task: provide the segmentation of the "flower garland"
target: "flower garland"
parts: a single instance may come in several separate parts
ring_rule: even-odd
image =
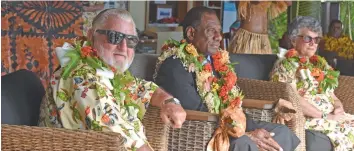
[[[299,90],[306,88],[314,88],[309,92],[313,95],[321,93],[326,93],[332,90],[338,86],[339,71],[335,71],[332,67],[329,66],[324,58],[317,55],[315,55],[309,58],[307,57],[300,57],[295,49],[290,49],[285,55],[286,59],[282,60],[287,71],[295,71],[299,73],[302,80],[297,81],[296,85]]]
[[[133,82],[134,78],[129,71],[125,71],[124,73],[120,74],[116,73],[117,69],[105,63],[99,58],[97,54],[97,50],[91,47],[89,42],[85,41],[82,45],[80,40],[79,42],[75,42],[75,47],[71,47],[68,52],[64,56],[58,58],[63,60],[65,57],[69,57],[71,59],[67,63],[63,68],[61,75],[63,79],[67,79],[71,75],[73,70],[81,63],[87,64],[88,65],[96,70],[96,74],[101,75],[99,80],[103,82],[110,90],[116,103],[122,103],[126,107],[131,106],[138,109],[138,118],[142,120],[143,114],[139,106],[133,102],[134,99],[129,90],[125,89],[125,86]],[[97,92],[104,92],[103,88],[97,87]],[[106,76],[107,73],[112,76]]]
[[[212,151],[216,151],[228,149],[230,144],[229,140],[229,136],[236,137],[240,137],[245,134],[246,124],[246,118],[241,106],[242,104],[243,95],[239,88],[236,85],[237,78],[232,65],[229,60],[228,52],[224,50],[218,50],[217,53],[211,56],[213,60],[212,64],[208,63],[207,59],[203,54],[199,54],[195,47],[191,44],[187,44],[186,40],[177,41],[171,39],[166,42],[162,49],[162,53],[158,59],[154,76],[155,80],[159,69],[159,68],[163,61],[171,57],[180,59],[186,70],[190,72],[195,72],[196,76],[196,80],[197,90],[201,98],[207,106],[209,112],[220,114],[219,122],[219,126],[215,131],[207,146],[207,150]],[[213,73],[212,68],[213,66],[215,70],[220,77],[216,78]]]
[[[342,36],[339,38],[335,38],[331,36],[326,36],[328,35],[324,36],[325,44],[325,50],[328,51],[337,52],[338,54],[338,56],[343,57],[347,59],[354,59],[354,42],[347,36]]]
[[[203,55],[198,53],[196,49],[192,44],[188,44],[185,40],[177,41],[172,39],[168,41],[163,45],[162,50],[163,51],[157,62],[154,78],[156,78],[159,68],[163,61],[168,58],[172,56],[175,58],[179,58],[182,61],[183,65],[187,71],[196,73],[196,82],[199,95],[206,104],[210,113],[215,113],[219,114],[221,110],[226,108],[229,106],[240,108],[242,103],[243,96],[241,91],[236,85],[237,77],[235,73],[232,65],[229,60],[228,52],[224,50],[220,50],[215,54],[211,56],[213,60],[213,65],[216,71],[220,76],[220,78],[217,78],[213,75],[212,66],[209,62],[208,64],[206,57]]]

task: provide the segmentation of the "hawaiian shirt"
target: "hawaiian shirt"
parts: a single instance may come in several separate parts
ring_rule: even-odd
[[[135,106],[128,106],[124,97],[116,98],[112,95],[113,89],[104,79],[104,77],[97,74],[96,70],[86,64],[80,63],[71,73],[71,75],[66,80],[61,77],[62,69],[60,69],[53,74],[50,81],[50,85],[42,102],[40,115],[39,126],[56,127],[70,129],[80,129],[100,131],[110,131],[118,133],[122,135],[125,141],[125,147],[129,150],[134,150],[147,143],[142,124],[141,119],[145,112],[145,111],[149,104],[151,97],[157,86],[156,84],[136,78],[130,83],[125,85],[123,89],[129,91]]]

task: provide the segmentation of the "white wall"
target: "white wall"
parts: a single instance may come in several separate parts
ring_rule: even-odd
[[[129,10],[131,14],[132,15],[135,22],[137,28],[141,31],[145,30],[145,22],[146,6],[146,1],[129,1]]]

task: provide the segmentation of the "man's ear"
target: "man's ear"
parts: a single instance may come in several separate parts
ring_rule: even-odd
[[[89,40],[92,44],[93,42],[93,36],[94,32],[93,34],[94,31],[91,27],[87,32],[87,36],[88,42]]]
[[[193,27],[189,26],[186,28],[186,32],[185,30],[187,38],[191,41],[194,39],[195,33],[195,29]]]

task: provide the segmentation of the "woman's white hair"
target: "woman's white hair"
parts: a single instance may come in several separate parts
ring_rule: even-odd
[[[95,29],[96,29],[101,26],[104,25],[105,21],[111,16],[119,18],[128,22],[131,22],[133,25],[134,30],[136,27],[135,23],[131,15],[127,10],[116,8],[113,9],[107,9],[102,11],[93,19],[92,24],[92,28]],[[135,29],[134,31],[135,35],[137,34]]]
[[[298,35],[299,34],[301,29],[303,28],[307,28],[311,31],[316,33],[320,36],[322,37],[322,28],[320,22],[316,19],[312,17],[308,16],[297,16],[288,27],[288,32],[290,40],[291,39],[295,39]]]

